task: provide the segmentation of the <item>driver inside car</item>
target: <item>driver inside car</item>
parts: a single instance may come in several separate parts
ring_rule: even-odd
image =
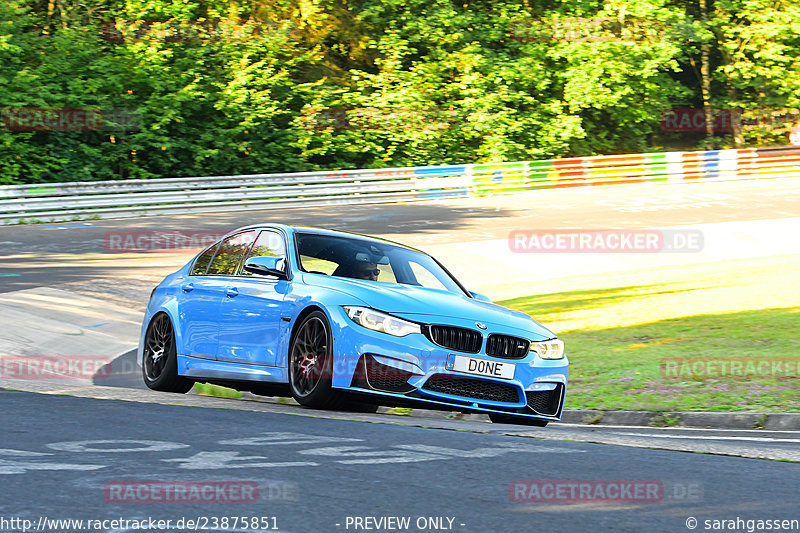
[[[348,259],[342,262],[332,274],[334,276],[348,277],[350,278],[377,281],[380,271],[376,262],[381,256],[374,256],[365,250],[363,251],[350,249],[347,254]]]
[[[357,266],[352,277],[359,279],[377,281],[378,276],[380,272],[376,263],[361,263],[357,265]]]

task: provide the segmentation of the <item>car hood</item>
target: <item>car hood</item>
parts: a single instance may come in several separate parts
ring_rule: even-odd
[[[528,334],[534,334],[543,339],[554,338],[554,334],[525,313],[508,309],[498,305],[443,291],[401,284],[383,283],[353,279],[311,274],[304,274],[303,280],[306,284],[334,289],[350,295],[375,309],[411,320],[425,322],[435,317],[451,318],[471,321],[517,329]]]

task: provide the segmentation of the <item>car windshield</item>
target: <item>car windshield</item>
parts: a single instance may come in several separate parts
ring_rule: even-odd
[[[451,292],[461,295],[465,294],[454,279],[428,255],[395,245],[354,237],[338,236],[310,233],[297,233],[296,238],[298,257],[301,269],[305,272],[388,283],[410,285]]]

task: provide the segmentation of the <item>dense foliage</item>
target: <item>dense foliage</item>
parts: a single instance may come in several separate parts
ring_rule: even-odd
[[[784,143],[800,97],[800,9],[784,0],[718,0],[712,5],[662,0],[594,3],[577,0],[102,0],[83,3],[72,0],[11,0],[0,5],[0,183],[14,183],[233,174],[536,159],[565,156],[776,143]],[[716,109],[741,109],[745,120],[741,132],[662,132],[661,115],[670,108],[696,108],[704,106]],[[701,96],[702,73],[708,70],[708,96]]]

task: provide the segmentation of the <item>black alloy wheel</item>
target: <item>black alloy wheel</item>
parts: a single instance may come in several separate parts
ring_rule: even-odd
[[[192,387],[195,382],[177,374],[177,356],[174,332],[171,320],[166,313],[159,313],[153,318],[146,332],[143,350],[142,372],[145,384],[151,389],[164,392],[187,393]]]

